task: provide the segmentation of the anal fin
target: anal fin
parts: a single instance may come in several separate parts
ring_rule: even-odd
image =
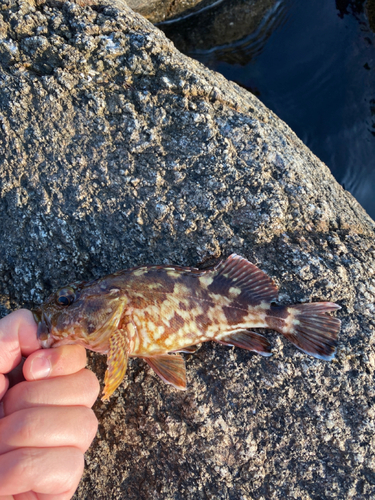
[[[176,352],[176,353],[180,352],[184,353],[191,354],[195,353],[198,349],[199,347],[196,345],[192,345],[194,346],[188,346],[175,351],[170,351],[172,352]]]
[[[102,398],[103,401],[109,400],[110,397],[120,384],[124,377],[127,368],[128,356],[127,350],[128,346],[128,342],[126,334],[123,330],[116,330],[111,336],[109,340],[110,347],[107,356],[107,368],[104,381],[105,385]]]
[[[263,336],[252,331],[244,330],[228,335],[218,340],[216,338],[216,342],[226,345],[230,346],[234,346],[253,351],[264,356],[271,356],[272,354],[270,349],[270,345],[267,339]]]
[[[167,355],[169,354],[152,357],[145,357],[144,359],[160,378],[165,382],[172,385],[180,390],[186,390],[186,371],[184,359],[179,354],[173,355]]]

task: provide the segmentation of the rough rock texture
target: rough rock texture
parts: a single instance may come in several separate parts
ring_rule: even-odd
[[[150,263],[207,264],[234,251],[256,263],[280,285],[282,303],[327,299],[340,303],[343,325],[336,361],[327,363],[308,357],[271,332],[274,356],[265,359],[242,350],[208,343],[187,359],[189,391],[182,393],[160,382],[142,360],[131,359],[127,379],[108,404],[97,403],[95,409],[100,422],[97,438],[88,453],[86,471],[75,498],[79,499],[329,499],[359,499],[375,497],[375,387],[375,272],[374,223],[352,197],[337,184],[328,170],[278,118],[249,93],[177,52],[163,34],[129,9],[119,11],[112,7],[82,8],[74,4],[7,0],[0,3],[0,160],[0,295],[3,314],[17,307],[36,304],[57,287],[73,280],[89,279],[126,267]],[[90,355],[90,365],[102,378],[105,366],[104,357]]]

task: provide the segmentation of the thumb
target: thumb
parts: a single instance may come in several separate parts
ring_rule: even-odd
[[[31,312],[25,309],[21,309],[8,315],[0,320],[0,374],[4,374],[9,372],[17,366],[21,361],[22,356],[27,356],[36,350],[40,349],[40,345],[37,339],[37,326],[35,321]]]

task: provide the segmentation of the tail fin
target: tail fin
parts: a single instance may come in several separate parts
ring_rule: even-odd
[[[318,302],[316,303],[310,303],[294,305],[287,308],[289,316],[285,323],[285,327],[290,324],[290,328],[285,333],[286,327],[281,333],[300,350],[317,358],[325,360],[330,360],[334,358],[337,344],[337,338],[341,325],[341,321],[326,314],[327,312],[336,310],[341,308],[337,304],[329,302]]]

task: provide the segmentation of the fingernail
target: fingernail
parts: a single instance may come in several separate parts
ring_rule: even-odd
[[[45,357],[45,355],[36,356],[32,361],[30,369],[31,375],[35,380],[41,379],[48,378],[51,372],[52,366],[49,358]]]

